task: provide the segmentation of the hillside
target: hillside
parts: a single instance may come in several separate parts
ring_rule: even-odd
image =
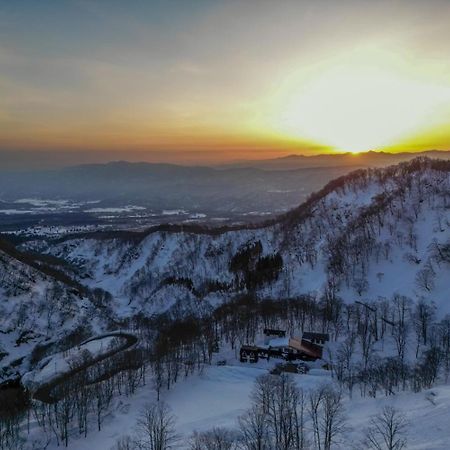
[[[446,311],[445,292],[445,277],[448,270],[448,262],[443,251],[449,243],[449,196],[450,192],[449,163],[428,160],[415,161],[386,169],[361,170],[335,180],[297,209],[261,228],[224,231],[220,233],[192,231],[187,227],[177,231],[158,230],[142,234],[137,241],[114,237],[71,239],[56,243],[49,242],[46,251],[80,268],[89,287],[99,287],[111,292],[115,302],[114,309],[118,314],[126,315],[144,311],[151,315],[174,307],[198,311],[198,301],[203,307],[217,304],[238,293],[250,290],[262,297],[290,297],[312,292],[320,296],[331,289],[344,298],[389,296],[396,292],[412,296],[433,297]],[[277,255],[281,258],[281,266],[269,258]]]
[[[317,299],[329,296],[341,297],[344,301],[389,298],[395,293],[435,301],[441,314],[449,312],[448,290],[450,230],[450,163],[436,160],[419,159],[384,169],[359,170],[330,183],[298,208],[260,227],[212,230],[195,227],[161,227],[144,233],[90,234],[51,241],[39,241],[23,244],[21,251],[37,250],[66,263],[57,269],[60,281],[56,281],[49,269],[45,271],[25,260],[1,253],[1,328],[8,338],[2,339],[3,353],[8,353],[0,363],[8,367],[12,360],[27,355],[35,345],[56,341],[78,327],[100,331],[114,326],[114,321],[139,315],[150,317],[165,312],[177,317],[189,314],[205,315],[218,305],[240,294],[251,293],[261,298],[288,298],[307,294]],[[27,345],[16,345],[17,338],[32,331],[33,337]],[[85,286],[84,297],[75,290],[76,285]],[[70,286],[61,274],[72,280]]]
[[[238,162],[227,166],[185,166],[169,164],[118,161],[105,164],[88,164],[63,168],[45,169],[43,164],[38,170],[10,171],[7,164],[0,164],[0,232],[13,232],[23,236],[55,236],[59,234],[102,229],[138,229],[168,223],[207,223],[214,226],[252,224],[288,211],[306,200],[311,193],[318,190],[331,180],[346,174],[353,170],[370,167],[382,167],[413,159],[419,155],[448,160],[450,152],[427,151],[419,154],[403,153],[366,152],[359,154],[328,154],[312,156],[292,155],[277,159]]]
[[[16,379],[32,367],[44,356],[89,336],[98,320],[104,327],[103,312],[99,305],[103,292],[91,292],[71,277],[72,273],[65,263],[54,258],[27,252],[20,252],[7,242],[0,241],[0,386],[4,381]]]
[[[238,415],[250,405],[252,385],[279,366],[274,353],[251,366],[238,355],[241,344],[264,345],[263,329],[268,326],[285,330],[293,337],[310,330],[330,334],[321,359],[309,363],[308,370],[296,375],[295,382],[310,400],[323,388],[348,412],[352,423],[367,427],[372,413],[378,411],[377,404],[393,404],[405,411],[415,400],[434,415],[438,424],[446,421],[448,386],[438,386],[449,378],[450,368],[448,278],[450,267],[450,162],[421,158],[384,169],[358,170],[329,183],[294,210],[259,225],[207,228],[196,225],[163,225],[138,232],[116,231],[77,234],[51,239],[0,241],[0,392],[3,406],[2,436],[15,442],[26,438],[28,448],[56,448],[62,443],[73,448],[91,448],[93,438],[99,448],[107,448],[134,429],[144,401],[162,399],[191,420],[180,419],[180,432],[187,437],[197,428],[206,433],[211,426],[224,425],[236,431]],[[362,432],[353,427],[343,441],[345,449],[364,438]],[[194,417],[197,404],[188,399],[198,397],[197,392],[205,392],[204,416]],[[413,438],[421,414],[410,409],[408,435]],[[432,448],[442,448],[446,438],[437,425]],[[212,406],[222,390],[229,391],[229,401]],[[361,421],[351,413],[355,404],[366,413]],[[418,439],[417,449],[432,437]],[[112,412],[127,410],[127,419]],[[31,411],[33,418],[27,429],[25,422]],[[277,383],[277,377],[268,377],[267,383]],[[303,435],[313,438],[308,428]]]

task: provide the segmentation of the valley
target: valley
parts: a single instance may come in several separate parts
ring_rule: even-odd
[[[53,449],[60,445],[82,450],[118,448],[132,431],[140,440],[139,419],[148,405],[166,405],[183,440],[175,448],[188,449],[191,441],[206,442],[215,431],[236,446],[247,432],[242,421],[255,401],[252,392],[266,383],[276,392],[280,383],[286,383],[296,401],[292,411],[305,407],[303,437],[316,447],[326,436],[314,423],[325,418],[327,401],[336,401],[336,432],[332,438],[332,448],[362,445],[365,429],[370,429],[370,418],[391,404],[407,418],[408,448],[425,448],[434,435],[434,449],[444,449],[445,433],[441,427],[449,404],[446,380],[450,371],[448,278],[450,265],[450,166],[448,161],[421,158],[386,168],[357,170],[331,181],[296,208],[258,223],[236,224],[214,227],[209,224],[163,224],[141,229],[83,229],[62,233],[30,235],[14,240],[7,232],[0,243],[0,378],[5,394],[22,385],[24,398],[15,415],[8,418],[0,429],[8,445]],[[268,375],[281,362],[275,357],[255,363],[240,361],[239,351],[246,346],[264,348],[262,332],[266,328],[281,329],[291,339],[309,332],[328,333],[329,339],[320,355],[306,362],[306,374]],[[419,421],[421,410],[409,407],[414,401],[436,418],[427,433]],[[317,395],[317,409],[314,415],[310,407]],[[355,414],[355,407],[365,410],[364,418]],[[278,357],[289,359],[282,351]]]
[[[450,0],[253,0],[237,1],[217,0],[0,0],[0,450],[450,450]]]

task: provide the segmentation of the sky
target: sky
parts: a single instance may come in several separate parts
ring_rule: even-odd
[[[331,0],[297,1],[133,0],[126,1],[50,0],[0,0],[0,151],[103,152],[122,156],[138,152],[152,152],[160,160],[221,160],[272,157],[293,153],[308,154],[349,151],[358,152],[370,150],[413,151],[450,148],[450,0]]]

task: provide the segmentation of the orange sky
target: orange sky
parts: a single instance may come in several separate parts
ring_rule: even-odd
[[[112,2],[2,2],[0,13],[0,150],[28,149],[90,151],[161,151],[178,155],[204,152],[205,161],[269,157],[291,153],[309,154],[339,151],[450,149],[450,2],[435,0],[376,1],[354,0],[336,2],[331,0],[271,2],[267,1],[229,2],[200,0],[195,2],[184,1]]]

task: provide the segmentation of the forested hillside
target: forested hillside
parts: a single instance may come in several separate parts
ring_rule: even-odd
[[[259,227],[215,230],[184,227],[163,227],[143,233],[94,234],[53,241],[25,242],[18,250],[6,245],[0,254],[1,312],[0,330],[4,335],[1,363],[6,377],[11,376],[11,363],[20,370],[28,367],[28,359],[15,361],[29,353],[38,344],[57,341],[71,332],[88,336],[92,330],[103,331],[124,320],[167,313],[173,318],[189,316],[206,316],[219,305],[245,293],[261,299],[284,299],[307,295],[316,300],[339,299],[343,301],[389,299],[396,294],[435,302],[441,314],[450,311],[447,289],[450,260],[449,210],[450,200],[450,162],[417,158],[411,162],[384,169],[360,170],[335,180],[293,211]]]
[[[361,170],[335,180],[296,209],[274,221],[259,228],[222,231],[191,229],[187,227],[162,228],[136,236],[90,235],[56,242],[39,243],[40,249],[68,261],[78,267],[83,276],[83,282],[92,287],[100,287],[110,292],[114,299],[114,312],[127,315],[144,311],[149,314],[178,309],[196,312],[243,292],[251,292],[260,297],[288,298],[307,293],[319,296],[328,295],[339,296],[346,300],[365,297],[390,296],[396,292],[412,296],[432,297],[446,310],[444,280],[448,268],[450,179],[448,162],[418,159],[412,162],[385,169]]]
[[[27,431],[29,445],[67,445],[74,436],[87,436],[95,421],[99,437],[117,396],[132,396],[137,389],[145,389],[148,378],[158,400],[182,378],[201,372],[222,354],[234,355],[241,344],[258,342],[265,327],[280,327],[291,335],[313,330],[331,335],[317,376],[306,380],[333,382],[325,391],[319,386],[304,392],[291,385],[297,402],[288,411],[292,420],[307,397],[324,414],[327,401],[336,401],[340,411],[357,389],[362,399],[408,391],[419,392],[430,388],[439,380],[447,380],[450,372],[449,314],[448,284],[450,269],[450,163],[438,160],[418,159],[391,168],[360,170],[332,181],[293,211],[258,226],[207,229],[198,226],[164,225],[141,232],[86,233],[48,240],[28,240],[14,245],[6,240],[0,241],[0,383],[4,392],[14,389],[14,405],[8,406],[6,420],[0,421],[0,435],[7,447],[24,441],[23,422],[27,412],[32,411],[37,423],[35,431]],[[245,371],[245,379],[276,386],[274,377],[257,378],[255,371]],[[326,437],[303,429],[299,435],[318,443]],[[202,445],[213,435],[207,433],[193,437]],[[232,365],[215,375],[241,373]],[[249,429],[242,421],[240,440]],[[266,361],[265,370],[272,370],[273,362]],[[239,439],[227,431],[227,439]],[[318,412],[307,420],[317,420]]]

